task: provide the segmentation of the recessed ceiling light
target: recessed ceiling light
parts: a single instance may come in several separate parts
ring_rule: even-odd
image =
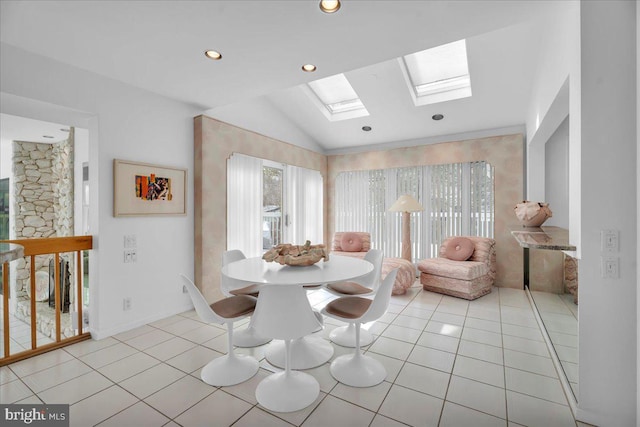
[[[302,66],[302,70],[306,72],[312,72],[316,71],[316,66],[312,64],[306,64]]]
[[[367,132],[372,130],[372,127],[370,126],[363,126],[362,129],[363,131]]]
[[[438,121],[443,119],[445,117],[441,114],[434,114],[432,117],[433,120]]]
[[[339,0],[321,0],[319,4],[319,6],[322,12],[329,13],[333,13],[339,10],[341,6],[341,4]]]
[[[55,136],[47,135],[43,135],[42,137],[44,138],[53,139],[54,137]]]
[[[222,54],[214,50],[208,50],[206,51],[205,52],[205,56],[209,58],[209,59],[218,60],[222,58]]]

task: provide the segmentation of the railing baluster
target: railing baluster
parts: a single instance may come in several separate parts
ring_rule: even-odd
[[[56,342],[61,342],[60,325],[61,301],[60,288],[60,265],[59,267],[60,259],[60,253],[56,251],[55,256],[55,268],[54,266],[55,282],[55,320]]]
[[[82,251],[76,251],[76,278],[77,294],[76,298],[77,310],[78,334],[83,334],[83,287],[82,264]]]
[[[9,298],[9,263],[5,262],[3,265],[3,327],[4,357],[8,357],[10,353],[10,344],[9,335],[10,331],[9,318],[9,304],[8,306]]]
[[[35,274],[35,255],[30,255],[30,284],[29,284],[31,291],[30,304],[31,344],[31,348],[34,349],[37,347],[36,329],[36,303]]]

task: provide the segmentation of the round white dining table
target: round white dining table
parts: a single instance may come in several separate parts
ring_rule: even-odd
[[[229,264],[222,269],[222,274],[233,279],[260,285],[260,291],[253,318],[256,331],[261,335],[284,341],[284,346],[275,347],[284,351],[284,371],[273,374],[261,381],[256,390],[256,397],[259,403],[267,409],[279,412],[290,412],[302,409],[314,402],[319,394],[319,385],[316,379],[309,374],[291,370],[294,358],[298,358],[297,369],[310,357],[315,366],[329,360],[333,353],[333,348],[327,340],[317,339],[330,348],[328,358],[325,350],[312,341],[303,341],[299,339],[317,330],[321,325],[310,305],[303,286],[323,284],[355,279],[372,271],[373,264],[358,258],[339,256],[330,256],[329,262],[322,261],[310,266],[289,266],[266,262],[258,257],[241,260]],[[295,352],[292,356],[291,340],[296,340]],[[319,363],[315,349],[319,349],[321,363]]]
[[[331,255],[328,262],[322,261],[310,266],[295,266],[281,265],[275,262],[266,262],[260,257],[253,257],[230,263],[222,269],[222,274],[234,279],[264,285],[316,285],[354,279],[369,273],[374,269],[372,264],[359,258],[335,255]]]

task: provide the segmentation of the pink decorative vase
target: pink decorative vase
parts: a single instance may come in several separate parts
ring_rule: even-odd
[[[548,218],[552,217],[552,213],[547,203],[524,201],[515,205],[514,212],[524,227],[540,227]]]

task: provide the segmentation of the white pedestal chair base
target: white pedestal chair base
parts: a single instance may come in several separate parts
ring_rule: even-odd
[[[291,341],[291,369],[298,370],[310,369],[315,367],[320,366],[330,360],[334,353],[334,349],[331,343],[322,338],[308,336]],[[286,351],[284,341],[277,340],[270,344],[266,349],[265,356],[268,362],[277,367],[284,368],[285,364],[285,355]]]
[[[341,346],[351,348],[355,347],[356,333],[355,327],[353,323],[333,329],[330,334],[331,341]],[[360,328],[360,346],[362,347],[370,345],[374,339],[373,335],[368,330]]]
[[[316,379],[312,376],[303,372],[291,371],[286,371],[273,374],[261,381],[258,385],[255,392],[258,403],[267,409],[277,412],[292,412],[300,410],[312,404],[318,398],[320,387]]]
[[[228,386],[238,384],[247,380],[255,375],[260,367],[257,360],[250,356],[234,354],[233,325],[234,321],[241,319],[254,312],[256,303],[254,298],[247,296],[236,296],[225,298],[210,305],[193,282],[185,276],[181,275],[184,285],[188,291],[198,315],[202,320],[208,323],[225,323],[227,328],[227,341],[228,353],[209,362],[201,371],[201,379],[206,383],[213,386]]]
[[[261,336],[260,336],[252,325],[250,325],[245,329],[234,331],[233,342],[236,347],[244,348],[248,348],[257,347],[266,344],[273,339]]]
[[[338,357],[330,364],[330,371],[333,377],[339,382],[352,387],[369,387],[374,386],[382,382],[386,377],[387,373],[383,365],[378,361],[368,356],[360,354],[350,354]]]
[[[257,372],[259,368],[259,362],[252,357],[243,355],[236,355],[232,356],[226,355],[217,358],[208,363],[201,371],[201,379],[206,383],[213,386],[229,386],[241,383],[253,377]]]

